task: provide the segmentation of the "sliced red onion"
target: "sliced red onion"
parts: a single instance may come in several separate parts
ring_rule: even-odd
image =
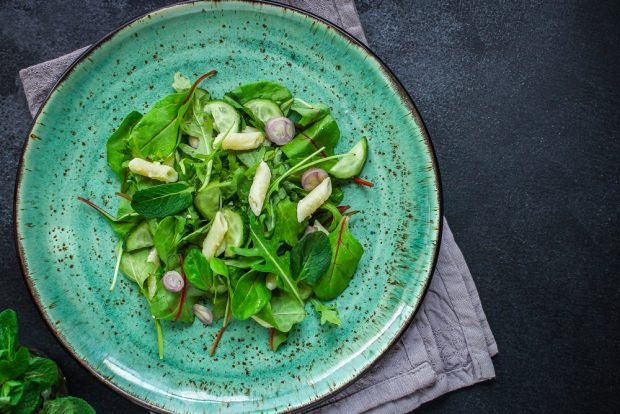
[[[198,304],[194,304],[192,307],[193,312],[196,317],[205,325],[211,325],[213,321],[213,316],[212,311],[208,308],[202,305]]]
[[[176,271],[167,271],[163,276],[162,281],[165,288],[166,289],[171,292],[180,292],[183,288],[185,284],[182,277],[180,273]]]
[[[324,180],[328,177],[328,173],[324,170],[320,168],[310,168],[302,175],[301,180],[301,184],[304,189],[310,191],[316,187]]]
[[[277,145],[283,145],[291,141],[295,134],[295,127],[292,121],[285,117],[276,117],[268,120],[265,125],[265,131],[269,140]]]

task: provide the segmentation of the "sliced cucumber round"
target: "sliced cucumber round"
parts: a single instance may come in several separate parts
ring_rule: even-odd
[[[225,253],[225,257],[232,257],[235,255],[232,251],[231,247],[241,247],[245,240],[245,233],[244,224],[241,215],[231,209],[225,208],[221,210],[228,225],[228,229],[224,241],[226,246]]]
[[[338,162],[328,170],[329,174],[336,178],[345,179],[352,178],[360,173],[366,161],[368,149],[367,139],[364,137],[356,144],[353,147],[348,153],[349,155],[338,160]]]
[[[284,116],[279,106],[274,102],[270,100],[266,99],[252,99],[243,105],[252,112],[252,114],[264,124],[270,119]]]
[[[209,101],[204,107],[204,111],[212,115],[214,120],[214,127],[219,133],[238,132],[240,127],[240,115],[234,107],[223,101]]]

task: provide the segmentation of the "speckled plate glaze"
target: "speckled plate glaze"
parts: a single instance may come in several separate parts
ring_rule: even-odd
[[[265,412],[288,411],[314,404],[353,381],[383,353],[409,324],[424,294],[435,263],[441,226],[440,182],[431,143],[414,105],[395,77],[366,47],[326,22],[291,8],[242,1],[184,3],[152,12],[118,29],[85,53],[56,86],[36,118],[23,154],[16,195],[16,222],[19,253],[31,292],[49,325],[72,354],[99,379],[138,403],[160,412]],[[291,333],[288,343],[275,353],[268,350],[267,331],[251,322],[232,322],[213,359],[207,355],[219,327],[164,324],[166,360],[158,360],[154,327],[145,303],[131,283],[122,280],[114,291],[107,291],[114,266],[115,236],[104,220],[75,199],[79,194],[115,211],[117,182],[105,161],[105,140],[128,111],[144,111],[169,91],[174,71],[196,76],[214,68],[220,74],[202,84],[217,97],[241,83],[269,78],[287,85],[296,96],[330,105],[343,133],[338,150],[346,150],[363,135],[369,138],[370,155],[363,176],[376,184],[373,189],[349,186],[344,203],[364,212],[353,217],[351,227],[366,251],[351,285],[336,301],[343,321],[341,327],[321,326],[308,305],[309,316]]]

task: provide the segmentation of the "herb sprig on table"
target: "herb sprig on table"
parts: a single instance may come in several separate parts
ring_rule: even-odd
[[[349,230],[349,206],[339,206],[344,197],[343,186],[350,183],[372,187],[372,183],[358,177],[367,158],[367,141],[363,137],[345,154],[335,154],[334,150],[340,138],[340,129],[328,106],[321,103],[309,103],[294,96],[285,86],[267,80],[241,85],[216,100],[199,84],[215,75],[212,70],[192,83],[180,73],[176,74],[172,85],[175,92],[157,101],[147,113],[130,112],[106,143],[108,164],[120,180],[120,202],[116,218],[87,199],[80,198],[104,216],[119,236],[117,263],[110,289],[114,289],[119,271],[136,284],[145,298],[156,326],[159,354],[163,358],[163,321],[193,322],[196,315],[205,325],[221,319],[223,324],[210,351],[212,355],[230,321],[252,319],[269,330],[269,347],[274,350],[284,342],[292,328],[306,317],[306,305],[310,299],[321,324],[341,325],[336,304],[321,303],[337,298],[347,287],[363,254],[363,248]]]

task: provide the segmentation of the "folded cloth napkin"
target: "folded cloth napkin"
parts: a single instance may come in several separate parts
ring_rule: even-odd
[[[445,393],[493,378],[495,374],[491,358],[498,353],[497,346],[483,310],[474,282],[461,252],[455,241],[448,225],[444,218],[443,233],[437,265],[427,293],[413,322],[397,343],[364,374],[348,387],[311,409],[311,413],[405,413]],[[83,48],[62,57],[21,70],[20,75],[30,111],[34,115],[57,80],[71,63],[87,48]],[[346,30],[362,42],[366,40],[353,0],[287,0],[280,2],[301,8],[323,17]]]

